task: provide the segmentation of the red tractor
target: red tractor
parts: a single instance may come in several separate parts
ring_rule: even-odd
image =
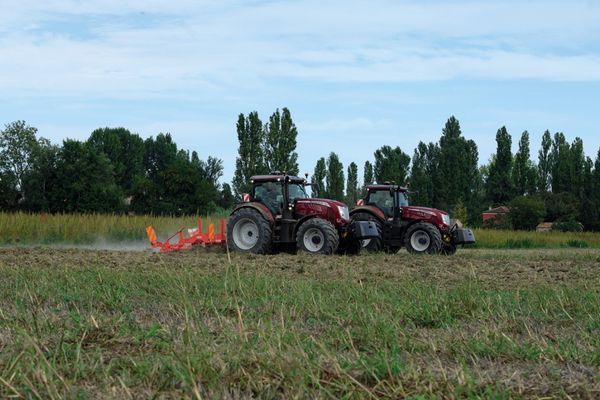
[[[304,187],[311,185],[303,178],[277,173],[269,175],[260,175],[251,177],[252,193],[243,195],[243,202],[236,205],[229,218],[227,225],[227,241],[231,249],[238,251],[265,254],[271,253],[277,248],[292,248],[310,253],[329,254],[337,252],[355,253],[359,251],[363,240],[376,239],[380,236],[373,221],[356,221],[351,223],[348,206],[335,200],[309,198]]]
[[[470,244],[475,243],[475,238],[471,229],[463,229],[456,223],[451,224],[450,216],[447,212],[431,208],[410,206],[408,202],[407,188],[390,184],[377,184],[367,186],[366,198],[358,201],[357,205],[350,213],[353,221],[370,221],[375,223],[379,233],[379,237],[362,240],[362,247],[371,251],[385,250],[389,252],[395,252],[405,246],[410,253],[433,253],[454,254],[459,244]]]

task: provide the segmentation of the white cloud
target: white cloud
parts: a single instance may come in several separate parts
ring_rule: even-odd
[[[5,33],[0,39],[0,83],[7,90],[35,93],[49,91],[59,95],[90,94],[121,97],[143,97],[173,91],[214,91],[245,83],[255,84],[274,78],[291,78],[340,82],[392,82],[457,79],[522,79],[584,81],[600,81],[600,58],[594,46],[600,30],[600,6],[587,2],[517,2],[489,3],[481,2],[427,3],[382,1],[376,2],[319,2],[312,0],[298,2],[234,3],[140,1],[80,1],[54,0],[44,2],[26,1],[10,9],[0,20]],[[89,20],[92,37],[78,37],[76,30],[69,35],[43,30],[46,23],[56,18],[65,23],[96,15],[121,16],[117,24],[109,18]],[[141,27],[135,24],[146,15],[169,16],[165,20]]]

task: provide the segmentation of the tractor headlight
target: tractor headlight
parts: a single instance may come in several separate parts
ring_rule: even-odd
[[[340,214],[341,218],[346,221],[349,221],[349,210],[347,206],[337,206]]]
[[[442,219],[444,224],[448,226],[450,225],[450,218],[449,214],[442,214]]]

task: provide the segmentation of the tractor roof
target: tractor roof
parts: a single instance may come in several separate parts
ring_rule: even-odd
[[[255,175],[250,178],[251,182],[255,183],[260,182],[282,182],[287,177],[291,183],[304,183],[305,179],[300,177],[281,174],[272,174],[270,175]]]
[[[390,189],[394,189],[395,191],[406,192],[408,191],[408,188],[397,185],[387,184],[373,184],[371,185],[367,185],[367,190],[372,191],[380,191],[384,190],[389,191]]]

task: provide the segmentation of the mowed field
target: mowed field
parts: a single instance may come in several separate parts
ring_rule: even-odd
[[[409,253],[326,257],[284,254],[263,256],[233,254],[229,263],[227,255],[198,250],[175,254],[159,254],[146,251],[122,251],[43,248],[0,248],[0,398],[341,398],[536,398],[596,398],[600,397],[600,249],[491,250],[461,248],[455,256],[414,256]]]

